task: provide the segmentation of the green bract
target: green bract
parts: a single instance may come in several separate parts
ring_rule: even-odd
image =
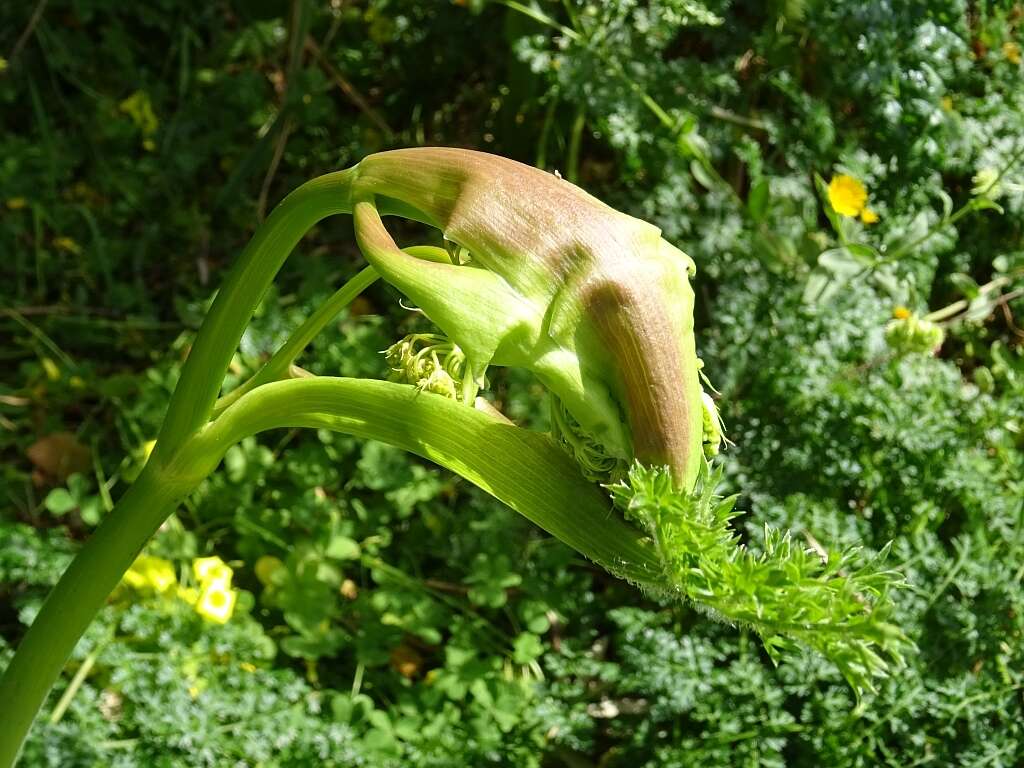
[[[473,371],[481,371],[490,364],[524,367],[535,373],[594,440],[614,458],[669,465],[680,482],[692,484],[699,467],[702,417],[693,331],[692,260],[661,238],[658,228],[612,209],[565,179],[504,158],[459,149],[425,148],[387,152],[368,157],[352,170],[351,190],[358,242],[367,258],[385,278],[413,299],[466,353]],[[396,213],[434,226],[473,256],[468,266],[422,262],[400,251],[382,224],[380,214]]]

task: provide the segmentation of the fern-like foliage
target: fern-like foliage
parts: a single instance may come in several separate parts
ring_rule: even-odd
[[[864,563],[858,549],[822,553],[795,543],[789,534],[766,526],[762,553],[756,553],[742,544],[731,524],[736,497],[723,498],[715,493],[723,472],[705,463],[695,490],[690,494],[677,489],[666,469],[633,465],[624,481],[608,487],[625,517],[646,530],[659,553],[667,592],[689,600],[726,621],[750,627],[761,637],[766,650],[775,663],[802,644],[820,653],[833,662],[857,694],[874,690],[874,680],[886,675],[890,664],[901,665],[910,642],[892,619],[893,606],[888,593],[904,581],[899,573],[885,568],[888,546]]]

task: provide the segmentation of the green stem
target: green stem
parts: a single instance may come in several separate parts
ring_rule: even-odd
[[[581,142],[586,120],[585,115],[585,109],[581,104],[577,110],[570,133],[570,139],[568,149],[566,165],[566,179],[573,183],[578,183],[579,173],[579,162]]]
[[[954,224],[962,218],[975,210],[977,206],[976,199],[973,199],[949,216],[942,219],[922,235],[912,241],[901,246],[877,262],[874,266],[896,262],[902,258],[911,251],[924,243],[943,229]]]
[[[538,142],[537,155],[535,165],[537,167],[546,170],[547,162],[547,148],[552,125],[554,121],[555,112],[558,102],[558,92],[554,91],[551,95],[546,110]]]
[[[212,414],[215,418],[240,397],[255,388],[269,382],[289,378],[290,368],[305,347],[348,305],[380,277],[374,267],[366,267],[348,281],[304,322],[272,356],[270,360],[252,377],[216,402]],[[449,256],[445,250],[434,246],[421,245],[402,248],[403,252],[421,260],[450,264]]]
[[[326,216],[351,210],[350,187],[356,171],[352,169],[321,176],[301,186],[278,205],[251,240],[219,292],[192,347],[171,401],[157,445],[148,465],[79,553],[45,602],[0,681],[0,702],[9,703],[0,732],[0,767],[12,765],[35,716],[81,635],[139,552],[181,499],[215,468],[222,455],[195,448],[195,435],[208,422],[230,360],[254,311],[283,262],[306,231]]]
[[[268,383],[244,396],[196,438],[202,454],[221,456],[235,441],[267,429],[287,427],[324,428],[385,442],[421,456],[459,474],[598,564],[634,583],[655,585],[660,577],[654,552],[641,533],[611,512],[608,499],[600,489],[582,477],[573,459],[547,436],[516,427],[500,417],[465,406],[456,401],[410,386],[375,380],[317,377]]]
[[[173,509],[175,504],[188,488],[148,470],[142,473],[82,549],[49,596],[26,634],[0,682],[0,700],[4,709],[0,731],[0,767],[13,765],[24,737],[78,640],[146,542]]]
[[[325,175],[305,183],[281,202],[257,231],[219,292],[192,347],[171,401],[152,459],[161,464],[166,463],[190,436],[207,423],[211,415],[231,358],[254,311],[281,266],[301,237],[314,225],[327,216],[351,211],[351,184],[355,174],[354,168]]]
[[[101,648],[96,648],[87,656],[75,674],[64,693],[61,697],[50,716],[49,720],[52,725],[60,722],[81,686],[97,661]]]
[[[971,300],[967,299],[963,299],[952,303],[947,306],[926,314],[922,319],[932,322],[940,322],[948,319],[967,309],[971,305]],[[983,295],[991,291],[998,290],[1011,281],[1012,276],[1008,275],[1003,275],[983,285],[978,288],[978,296]]]
[[[379,275],[373,267],[366,267],[348,281],[307,319],[272,356],[270,360],[252,377],[216,402],[212,415],[216,417],[240,397],[253,389],[271,381],[279,380],[286,377],[289,369],[301,352],[319,333],[323,328],[368,287],[378,279]]]

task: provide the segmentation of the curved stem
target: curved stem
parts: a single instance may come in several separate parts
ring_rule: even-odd
[[[289,368],[303,350],[319,333],[323,328],[368,287],[378,279],[379,275],[373,267],[366,267],[348,281],[309,317],[272,356],[270,360],[253,376],[217,401],[211,414],[215,418],[234,402],[248,392],[266,383],[286,377]]]
[[[268,382],[288,378],[289,368],[307,345],[349,304],[381,276],[373,267],[365,267],[338,290],[303,323],[272,356],[270,360],[252,377],[216,402],[211,416],[215,418],[244,394]],[[419,259],[439,263],[451,263],[448,254],[444,249],[433,246],[420,245],[403,248],[403,252]]]
[[[166,475],[160,476],[147,469],[133,484],[76,557],[48,597],[22,640],[18,649],[0,681],[0,701],[4,710],[0,720],[0,767],[13,765],[25,735],[78,640],[146,542],[170,513],[188,489]]]
[[[271,382],[245,395],[195,439],[203,454],[223,455],[229,446],[249,435],[272,428],[295,427],[324,428],[387,443],[416,454],[457,473],[609,571],[635,583],[656,587],[661,575],[655,553],[640,532],[613,513],[606,494],[582,476],[574,460],[546,435],[514,426],[500,416],[467,407],[454,400],[409,386],[385,381],[324,377]]]
[[[186,440],[209,420],[231,358],[256,307],[266,292],[275,275],[298,241],[313,225],[327,216],[351,211],[351,188],[356,171],[350,169],[322,176],[305,183],[282,201],[255,234],[221,288],[193,344],[168,409],[153,458],[159,464],[167,462]]]

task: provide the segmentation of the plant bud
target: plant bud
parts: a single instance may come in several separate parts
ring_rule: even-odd
[[[487,153],[445,148],[419,148],[380,153],[366,158],[354,169],[351,191],[357,238],[367,258],[389,282],[408,295],[464,351],[474,376],[491,364],[529,368],[553,393],[589,437],[614,459],[669,466],[677,480],[693,484],[702,458],[703,414],[693,332],[692,259],[662,239],[658,228],[612,209],[566,180],[532,167]],[[380,215],[396,214],[435,226],[465,256],[452,264],[430,263],[401,252],[383,226]]]
[[[936,323],[920,317],[915,314],[909,314],[908,316],[891,320],[885,327],[884,336],[887,345],[898,354],[932,354],[944,343],[945,333],[942,327]]]

